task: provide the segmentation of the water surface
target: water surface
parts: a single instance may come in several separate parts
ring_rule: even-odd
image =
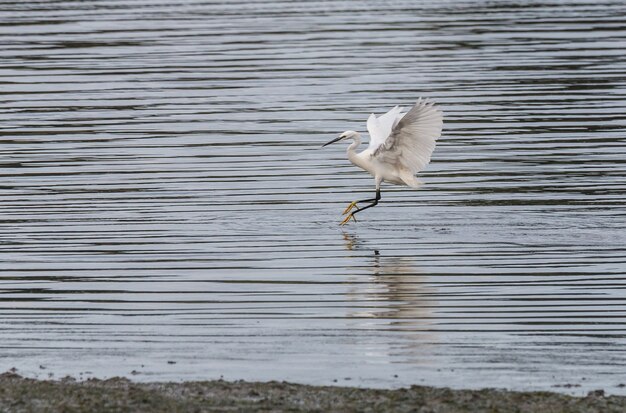
[[[32,376],[131,376],[138,380],[240,379],[387,387],[420,384],[443,386],[557,390],[582,394],[596,387],[623,394],[626,381],[626,139],[626,10],[622,2],[394,1],[382,7],[380,2],[241,2],[120,0],[101,2],[0,2],[0,362],[0,367]],[[435,98],[445,113],[444,132],[419,191],[384,185],[382,204],[361,214],[358,223],[339,228],[340,214],[348,202],[373,195],[373,179],[347,162],[343,146],[319,147],[347,128],[365,132],[365,118],[398,104],[409,105],[420,96]]]

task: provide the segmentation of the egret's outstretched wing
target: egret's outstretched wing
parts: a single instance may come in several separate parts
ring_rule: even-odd
[[[430,102],[420,98],[416,104],[399,121],[393,128],[386,140],[374,151],[373,156],[382,162],[407,171],[414,174],[423,169],[429,162],[437,140],[441,134],[443,123],[443,117],[441,111]]]
[[[382,145],[392,132],[392,130],[397,124],[401,117],[401,112],[402,108],[396,106],[385,114],[377,118],[374,114],[370,115],[367,121],[367,128],[370,135],[370,140],[368,148],[374,151],[381,145]]]

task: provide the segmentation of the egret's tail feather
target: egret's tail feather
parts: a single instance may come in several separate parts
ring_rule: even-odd
[[[414,189],[417,189],[423,185],[423,182],[418,179],[414,176],[409,174],[405,174],[402,178],[403,182],[408,186]]]

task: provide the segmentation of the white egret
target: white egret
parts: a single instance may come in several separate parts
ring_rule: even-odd
[[[376,194],[375,198],[360,200],[351,202],[342,214],[348,214],[339,225],[345,225],[352,218],[356,223],[355,214],[377,205],[381,198],[380,191],[380,184],[385,182],[417,188],[422,184],[414,175],[421,170],[429,163],[437,141],[441,134],[443,123],[443,117],[441,111],[431,102],[420,98],[414,106],[406,113],[402,113],[402,108],[397,106],[378,118],[372,113],[367,120],[367,127],[370,137],[368,148],[357,154],[356,149],[361,143],[361,135],[355,131],[345,131],[338,137],[327,143],[323,147],[342,140],[350,139],[354,140],[347,148],[348,159],[355,165],[370,173],[375,179]],[[368,206],[360,207],[356,204],[368,202]]]

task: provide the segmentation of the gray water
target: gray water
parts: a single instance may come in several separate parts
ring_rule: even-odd
[[[248,2],[109,0],[105,1],[0,1],[0,368],[35,377],[73,375],[80,378],[124,375],[139,380],[240,379],[383,387],[422,385],[554,390],[581,394],[599,388],[624,395],[626,379],[626,7],[623,2],[537,1]],[[347,162],[344,144],[319,147],[345,129],[364,131],[368,113],[382,113],[397,104],[409,105],[421,96],[433,98],[445,113],[444,131],[419,190],[384,185],[382,204],[361,214],[359,222],[340,228],[341,212],[350,201],[373,196],[373,179]]]

